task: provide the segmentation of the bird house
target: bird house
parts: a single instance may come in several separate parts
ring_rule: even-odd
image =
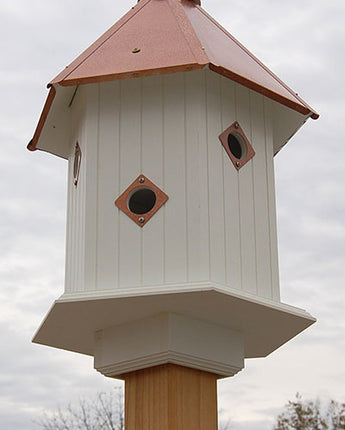
[[[274,173],[274,157],[308,118],[318,118],[317,113],[279,79],[200,7],[196,2],[188,0],[141,0],[121,19],[49,83],[49,94],[29,149],[46,151],[68,160],[68,202],[65,291],[52,307],[35,336],[34,342],[94,356],[96,369],[108,376],[118,377],[128,372],[167,363],[172,363],[213,373],[220,377],[233,375],[242,369],[245,358],[266,356],[316,321],[306,311],[281,303],[278,270]]]

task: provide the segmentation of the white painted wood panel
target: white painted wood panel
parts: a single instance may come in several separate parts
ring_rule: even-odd
[[[69,287],[70,291],[78,291],[81,287],[81,282],[82,278],[81,273],[81,259],[82,261],[80,242],[81,240],[80,235],[81,235],[80,226],[77,220],[80,220],[81,208],[81,200],[83,200],[80,190],[76,189],[73,184],[73,174],[74,152],[77,136],[76,134],[71,142],[71,149],[70,160],[71,158],[69,173],[69,210],[75,215],[68,226],[69,238],[68,242],[70,245],[70,265],[69,272],[70,270]]]
[[[223,197],[224,201],[225,231],[226,251],[226,284],[233,288],[242,289],[242,279],[241,245],[240,230],[239,201],[239,187],[238,174],[224,149],[223,151],[224,191]],[[226,129],[237,120],[236,111],[236,105],[235,84],[226,78],[220,77],[221,81],[222,124],[222,131]]]
[[[165,214],[165,283],[187,282],[187,231],[186,208],[186,160],[185,156],[186,152],[185,141],[185,108],[184,85],[184,78],[183,74],[176,74],[163,77],[164,87],[164,115],[163,119],[164,127],[163,133],[164,143],[164,187],[169,199],[164,208]]]
[[[82,90],[87,93],[87,108],[82,120],[73,119],[74,127],[71,136],[70,175],[72,175],[75,141],[78,140],[82,150],[82,165],[77,190],[71,176],[69,182],[67,241],[66,291],[78,291],[111,290],[115,288],[161,286],[166,291],[171,284],[182,284],[208,281],[279,301],[273,160],[272,117],[269,104],[264,102],[264,98],[208,70],[202,71],[112,82],[86,86]],[[115,206],[114,202],[142,172],[169,196],[169,200],[142,229]],[[237,119],[256,151],[256,156],[237,172],[217,137]]]
[[[72,154],[73,138],[70,143],[70,153],[68,159],[68,165],[67,188],[67,215],[66,238],[66,249],[65,253],[66,257],[65,268],[65,291],[72,292],[72,279],[75,272],[73,266],[73,262],[75,257],[75,253],[73,252],[74,246],[72,234],[73,234],[73,223],[75,218],[74,216],[73,197],[72,190],[70,185],[72,178],[71,168],[72,164],[71,160]]]
[[[119,172],[120,194],[134,181],[141,171],[141,141],[142,135],[141,131],[142,111],[142,79],[134,79],[132,80],[125,80],[120,82],[121,88],[120,147],[120,168]],[[117,209],[120,218],[119,235],[119,284],[121,287],[141,285],[142,277],[142,231],[123,213]]]
[[[81,118],[78,142],[81,146],[82,155],[79,179],[77,188],[79,189],[78,206],[78,217],[75,219],[78,224],[76,229],[78,237],[79,255],[78,268],[79,266],[79,281],[77,287],[79,291],[84,289],[85,283],[85,252],[86,230],[86,200],[85,198],[87,190],[86,185],[86,177],[87,173],[85,156],[87,140],[86,137],[86,120],[85,122],[86,114],[86,92],[84,89],[82,92],[84,108],[83,116]]]
[[[85,270],[85,213],[86,171],[85,153],[86,149],[85,128],[85,111],[84,116],[81,120],[76,138],[73,144],[73,149],[75,146],[77,140],[82,152],[81,162],[78,183],[77,187],[74,186],[73,173],[72,173],[71,187],[74,195],[74,204],[76,215],[73,225],[76,251],[75,262],[76,267],[75,272],[75,281],[73,287],[76,291],[84,290]],[[74,149],[73,151],[72,172],[73,172],[74,156]]]
[[[225,239],[224,198],[223,186],[224,182],[223,175],[223,148],[219,142],[218,137],[221,132],[221,104],[220,79],[214,73],[206,73],[207,103],[207,129],[208,151],[208,182],[209,204],[209,220],[210,242],[210,277],[213,281],[221,284],[225,284],[226,277],[225,260],[226,262],[225,249]]]
[[[256,253],[255,232],[254,211],[253,166],[254,158],[239,169],[239,195],[240,217],[241,250],[242,272],[242,289],[253,294],[257,294],[256,271]],[[236,84],[236,95],[237,119],[248,139],[252,141],[252,135],[250,117],[251,113],[250,108],[250,91],[246,88]]]
[[[84,178],[86,190],[85,195],[85,253],[85,269],[84,289],[90,291],[97,290],[97,236],[98,212],[98,171],[97,167],[98,163],[99,127],[99,84],[95,85],[89,85],[87,88],[87,106],[86,111],[85,134],[86,145],[84,151],[84,168],[87,173]]]
[[[276,215],[276,201],[275,186],[274,165],[274,161],[273,157],[274,153],[273,126],[272,102],[266,99],[264,103],[265,117],[266,150],[267,158],[267,179],[269,192],[268,193],[268,203],[269,209],[268,211],[270,231],[271,266],[271,271],[272,299],[279,301],[280,299],[280,285],[279,278],[278,255],[278,249]]]
[[[163,98],[162,77],[157,76],[143,79],[142,84],[142,146],[141,155],[142,173],[146,175],[152,182],[164,191],[163,174]],[[165,223],[163,206],[142,230],[142,285],[162,285],[164,281],[164,235]]]
[[[257,282],[257,294],[262,297],[272,298],[271,277],[270,235],[269,228],[269,218],[268,213],[269,209],[268,202],[267,163],[265,131],[264,103],[263,96],[251,91],[250,97],[252,136],[251,143],[256,153],[252,163],[253,167],[254,203],[256,258]]]
[[[209,230],[208,225],[209,213],[208,206],[209,192],[208,188],[207,137],[207,123],[205,81],[205,73],[191,74],[185,74],[186,108],[186,185],[187,236],[188,270],[188,281],[193,281],[208,280],[210,275],[209,264]]]
[[[71,292],[76,291],[81,291],[84,287],[84,233],[85,219],[84,215],[85,193],[84,172],[85,174],[83,155],[80,173],[80,178],[78,187],[74,186],[73,170],[75,147],[77,141],[83,154],[85,149],[83,135],[83,129],[85,118],[85,103],[83,91],[79,90],[76,94],[71,110],[72,118],[68,175],[68,196],[66,242],[66,290]]]
[[[98,165],[98,184],[97,196],[98,200],[97,251],[97,288],[101,290],[117,288],[118,258],[118,222],[119,214],[117,209],[114,204],[114,201],[120,193],[118,181],[119,157],[120,102],[120,86],[119,82],[111,82],[100,85],[99,142]]]

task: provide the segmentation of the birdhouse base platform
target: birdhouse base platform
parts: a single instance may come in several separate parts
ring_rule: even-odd
[[[206,283],[204,284],[166,287],[166,294],[162,293],[162,288],[130,288],[107,291],[87,292],[65,294],[55,302],[33,339],[33,342],[94,356],[96,344],[96,333],[102,330],[149,318],[161,313],[172,313],[224,327],[240,334],[243,338],[244,358],[265,357],[316,321],[313,317],[304,310],[266,299],[262,299],[244,292],[215,284]]]

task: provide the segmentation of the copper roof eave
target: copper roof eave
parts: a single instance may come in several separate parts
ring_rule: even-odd
[[[209,63],[202,64],[196,63],[194,64],[190,64],[167,67],[151,69],[141,70],[130,72],[93,76],[86,76],[82,78],[72,79],[64,79],[57,83],[64,87],[104,82],[134,78],[138,78],[158,75],[162,75],[185,72],[191,71],[200,70],[204,69]]]
[[[199,12],[215,25],[219,30],[225,34],[252,59],[265,70],[267,74],[271,76],[278,83],[287,90],[296,101],[295,103],[291,100],[273,91],[268,89],[263,86],[240,75],[233,72],[226,67],[222,67],[220,62],[215,65],[210,59],[210,69],[226,77],[266,96],[274,100],[303,114],[308,115],[313,119],[318,119],[320,115],[316,112],[300,97],[266,66],[224,28],[210,15],[201,7],[195,6],[195,10]]]
[[[204,64],[191,64],[155,69],[143,70],[132,72],[127,72],[119,74],[114,74],[85,77],[81,79],[65,79],[58,83],[62,86],[70,86],[96,83],[133,78],[138,78],[147,76],[160,75],[191,71],[200,70],[209,65],[210,70],[215,72],[234,81],[265,96],[298,112],[304,115],[309,115],[313,119],[319,118],[319,114],[310,107],[301,99],[296,94],[295,96],[301,103],[294,102],[258,84],[232,72],[222,67],[209,63]]]
[[[102,61],[100,50],[125,28],[134,19],[138,21],[136,27],[146,23],[149,16],[145,15],[146,6],[152,10],[151,0],[142,0],[125,15],[106,32],[50,83],[68,86],[131,78],[197,70],[207,65],[211,70],[224,76],[274,100],[304,115],[308,115],[315,119],[319,117],[317,113],[258,59],[202,8],[189,0],[166,0],[167,8],[159,9],[161,14],[159,18],[165,22],[168,27],[182,34],[184,43],[188,45],[191,55],[184,58],[175,58],[175,66],[170,56],[163,55],[158,65],[156,61],[151,64],[144,64],[140,61],[123,70],[114,64],[114,70],[106,70],[99,66],[102,62],[90,63],[86,67],[85,62],[98,53]],[[245,53],[248,59],[245,63],[234,69],[227,66],[227,56],[238,53]],[[255,76],[247,76],[247,69],[253,63]],[[152,39],[146,39],[148,52],[152,52]],[[75,70],[84,65],[85,67],[81,73],[75,73]],[[127,42],[127,38],[120,39],[121,43]],[[178,23],[176,29],[172,23]],[[213,49],[209,49],[209,44],[213,45]],[[164,53],[168,48],[164,45]],[[114,47],[119,43],[118,39]],[[158,40],[154,39],[155,45]],[[222,47],[217,50],[218,45]]]
[[[148,76],[169,74],[203,69],[206,65],[214,72],[257,92],[291,109],[314,119],[320,117],[317,113],[255,57],[228,32],[200,7],[190,1],[182,0],[167,0],[168,8],[163,9],[166,23],[171,24],[171,29],[182,34],[180,41],[185,48],[184,55],[175,58],[175,66],[169,55],[161,57],[159,65],[156,61],[151,64],[140,61],[131,65],[127,69],[115,66],[113,70],[100,67],[100,62],[91,62],[85,66],[85,62],[90,61],[91,56],[97,56],[97,51],[107,43],[133,19],[143,20],[148,19],[148,15],[143,15],[145,5],[149,7],[152,0],[142,0],[135,6],[106,32],[63,71],[51,81],[47,87],[51,87],[33,138],[28,145],[28,150],[36,150],[41,133],[54,100],[56,91],[54,84],[64,87]],[[222,48],[233,47],[246,53],[248,59],[261,68],[274,84],[270,86],[260,73],[256,76],[246,77],[246,68],[242,66],[233,70],[224,57],[224,52],[228,53],[232,50]],[[212,49],[208,52],[209,37],[205,38],[205,25],[211,25],[210,30],[217,29],[217,34],[224,46],[217,52]],[[78,67],[86,66],[80,74],[75,72]],[[215,38],[213,46],[217,48],[217,38]],[[152,41],[149,37],[147,41],[149,46]],[[277,87],[276,82],[280,85],[281,90]],[[163,19],[160,14],[159,19]]]
[[[56,90],[53,85],[49,85],[50,89],[38,123],[33,137],[27,146],[27,147],[30,151],[34,151],[37,150],[37,144],[41,133],[45,123],[48,115],[56,94]]]
[[[207,62],[206,64],[191,64],[155,69],[146,70],[116,74],[105,75],[85,77],[81,79],[68,80],[66,79],[56,83],[57,84],[63,87],[68,87],[77,85],[81,85],[127,79],[132,78],[138,78],[147,76],[162,75],[183,72],[201,70],[207,66]],[[50,88],[46,101],[33,137],[27,146],[28,151],[37,151],[37,144],[54,100],[56,93],[55,84],[49,83],[47,88]]]
[[[65,87],[104,82],[149,76],[161,75],[199,70],[203,69],[208,65],[211,70],[267,97],[300,113],[304,115],[308,115],[313,119],[319,118],[319,114],[314,111],[304,102],[300,104],[294,102],[255,83],[226,69],[210,63],[204,64],[191,64],[155,69],[143,70],[139,71],[115,74],[85,77],[81,79],[65,79],[57,83],[61,86]],[[30,151],[36,151],[38,141],[56,94],[56,90],[51,83],[48,86],[50,90],[43,109],[33,137],[27,146]]]
[[[210,63],[209,68],[213,71],[234,81],[267,97],[298,112],[304,115],[309,115],[313,119],[319,119],[319,114],[316,112],[301,99],[296,95],[295,96],[301,103],[294,102],[264,87],[229,70],[219,66]]]

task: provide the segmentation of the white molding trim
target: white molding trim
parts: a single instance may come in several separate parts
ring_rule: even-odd
[[[166,312],[136,321],[98,331],[95,335],[95,368],[104,375],[116,377],[122,374],[145,368],[168,363],[172,363],[213,373],[222,377],[233,376],[244,368],[244,348],[243,335],[239,332],[215,324],[174,313]]]
[[[153,295],[158,295],[177,294],[187,292],[194,293],[192,292],[213,291],[232,296],[240,299],[244,299],[256,304],[265,305],[273,309],[285,311],[299,316],[302,312],[312,318],[310,314],[303,309],[267,298],[260,297],[254,294],[218,283],[207,281],[202,282],[178,283],[153,285],[145,287],[137,286],[121,288],[114,290],[107,290],[85,291],[70,293],[63,293],[56,302],[60,303],[77,301],[98,300],[137,297],[143,297]]]
[[[97,368],[96,370],[108,377],[120,376],[123,374],[146,368],[160,365],[170,363],[193,368],[216,374],[222,377],[234,376],[244,368],[242,367],[228,365],[214,361],[205,360],[185,354],[168,351],[168,352],[154,354],[150,356],[114,364]]]

